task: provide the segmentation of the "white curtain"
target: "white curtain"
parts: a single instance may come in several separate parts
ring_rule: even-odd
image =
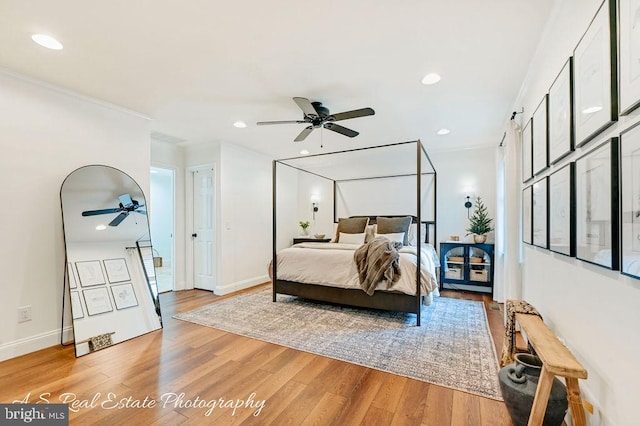
[[[494,299],[499,302],[503,302],[507,299],[520,299],[522,294],[521,288],[520,255],[521,248],[520,237],[521,187],[520,157],[521,147],[521,128],[515,121],[511,119],[502,144],[496,151],[497,185],[496,191],[497,197],[495,233]]]

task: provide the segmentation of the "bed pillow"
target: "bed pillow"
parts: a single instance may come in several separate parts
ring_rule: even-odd
[[[408,237],[409,243],[408,245],[413,246],[417,246],[417,225],[416,223],[412,223],[409,229],[409,233]],[[427,230],[427,227],[425,223],[422,223],[420,229],[420,234],[421,232],[420,238],[422,243],[424,244],[425,239]]]
[[[377,227],[374,223],[373,225],[368,225],[365,232],[366,234],[365,238],[365,242],[368,242],[375,238],[376,234]]]
[[[365,241],[365,239],[366,233],[350,234],[352,233],[341,233],[343,232],[339,233],[339,242],[341,243],[348,244],[352,244],[363,245]]]
[[[398,242],[402,244],[403,244],[404,240],[405,233],[403,232],[399,232],[401,233],[390,233],[382,234],[378,233],[377,232],[376,237],[384,237],[392,241],[393,242]]]
[[[405,217],[390,218],[382,217],[377,217],[376,221],[377,223],[377,233],[380,234],[401,233],[400,232],[404,233],[403,241],[403,245],[407,246],[409,242],[408,236],[409,230],[412,220],[412,216],[407,216]]]
[[[351,234],[357,234],[364,233],[369,221],[369,217],[359,217],[355,218],[340,218],[338,224],[335,237],[334,242],[340,242],[340,233]]]

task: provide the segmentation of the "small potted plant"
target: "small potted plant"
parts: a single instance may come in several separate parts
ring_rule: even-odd
[[[301,227],[302,231],[301,235],[307,236],[308,234],[308,229],[310,225],[310,222],[308,221],[299,221],[299,226]]]
[[[484,243],[486,240],[486,234],[493,230],[491,223],[493,219],[489,218],[487,209],[479,196],[476,199],[473,213],[470,219],[470,227],[466,230],[469,232],[467,235],[473,234],[475,244],[476,243]]]

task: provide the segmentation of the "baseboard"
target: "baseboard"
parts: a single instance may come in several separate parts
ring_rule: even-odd
[[[216,286],[214,293],[217,295],[224,295],[248,288],[270,281],[269,275],[264,275],[262,276],[256,277],[249,279],[228,284]]]
[[[0,361],[6,360],[30,353],[53,346],[60,344],[60,338],[61,330],[57,329],[25,338],[15,341],[0,345]],[[63,341],[73,341],[73,328],[69,326],[64,328]]]

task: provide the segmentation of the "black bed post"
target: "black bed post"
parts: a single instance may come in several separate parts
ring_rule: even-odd
[[[421,237],[420,233],[421,227],[421,180],[422,176],[421,167],[421,142],[419,139],[416,143],[416,151],[417,157],[416,164],[417,170],[416,174],[417,180],[417,222],[416,226],[417,238],[417,263],[416,282],[417,318],[416,325],[421,326],[421,306],[422,302],[421,287]]]
[[[277,268],[276,249],[277,237],[276,230],[277,232],[276,203],[277,198],[276,195],[276,187],[277,189],[276,176],[277,162],[275,159],[272,164],[272,294],[273,302],[276,302],[276,290]]]

